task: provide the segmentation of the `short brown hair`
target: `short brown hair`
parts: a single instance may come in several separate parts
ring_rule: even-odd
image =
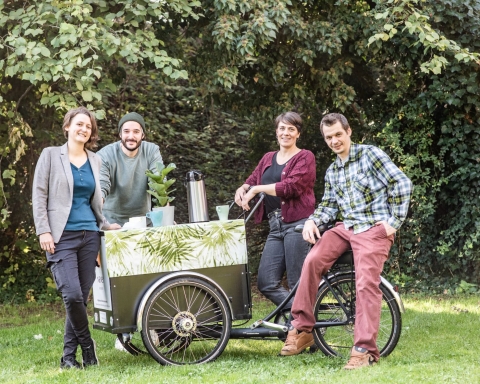
[[[303,124],[301,116],[297,113],[291,111],[280,114],[275,120],[275,128],[278,128],[278,125],[282,122],[287,123],[296,127],[300,134],[302,129],[302,124]]]
[[[79,107],[70,110],[66,113],[64,119],[62,128],[64,133],[64,137],[68,139],[68,131],[65,129],[70,126],[71,122],[75,116],[79,114],[83,114],[89,117],[91,121],[91,135],[89,139],[85,145],[86,148],[91,150],[97,147],[97,142],[99,138],[98,135],[98,129],[96,120],[94,114],[85,107]]]
[[[337,123],[338,122],[340,122],[344,130],[347,131],[350,126],[348,122],[348,121],[344,115],[337,113],[329,113],[322,118],[320,125],[320,130],[323,137],[324,137],[323,127],[325,126],[329,127]]]

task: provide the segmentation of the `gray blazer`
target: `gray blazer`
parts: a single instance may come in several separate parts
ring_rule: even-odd
[[[50,232],[52,235],[54,243],[58,243],[66,225],[70,212],[73,200],[73,189],[74,183],[68,153],[67,143],[60,147],[48,147],[43,150],[37,163],[34,176],[32,197],[34,221],[37,235]],[[91,151],[86,150],[93,172],[96,186],[94,194],[90,201],[92,209],[97,220],[97,225],[101,229],[105,221],[102,212],[102,197],[99,179],[99,175],[101,164],[101,158]]]

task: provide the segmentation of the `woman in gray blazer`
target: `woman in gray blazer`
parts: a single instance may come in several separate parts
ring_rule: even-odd
[[[63,129],[67,143],[59,147],[48,147],[42,151],[35,170],[32,195],[34,220],[41,247],[46,252],[47,264],[53,274],[57,288],[61,292],[66,311],[66,315],[63,353],[60,363],[60,368],[82,368],[76,359],[77,348],[80,344],[82,352],[83,367],[98,364],[95,344],[91,337],[86,309],[88,296],[95,278],[96,261],[100,246],[99,229],[115,229],[120,227],[115,224],[111,225],[104,220],[102,213],[102,198],[99,177],[101,159],[88,149],[95,148],[98,137],[98,127],[94,116],[87,108],[81,107],[68,111],[64,118]]]

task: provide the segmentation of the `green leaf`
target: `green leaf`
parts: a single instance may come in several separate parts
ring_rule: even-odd
[[[81,82],[77,80],[76,82],[76,86],[78,90],[82,91],[84,88]]]
[[[96,110],[94,114],[95,114],[95,118],[98,120],[102,120],[105,119],[106,115],[106,114],[105,110]]]
[[[91,101],[93,100],[92,93],[91,91],[82,91],[81,93],[83,100],[88,101],[86,102]]]
[[[5,179],[11,179],[10,184],[10,185],[14,185],[15,182],[16,170],[10,169],[8,169],[3,172],[2,177]]]
[[[76,32],[75,26],[71,24],[67,23],[61,23],[59,32],[61,33],[59,34],[75,34]]]
[[[92,62],[92,57],[90,57],[86,59],[81,62],[81,66],[83,67],[87,65],[91,60]]]
[[[46,57],[50,57],[51,54],[49,49],[45,47],[41,47],[40,49],[40,53],[44,56]]]

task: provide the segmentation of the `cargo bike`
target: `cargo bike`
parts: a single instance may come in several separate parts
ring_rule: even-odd
[[[247,253],[245,225],[263,199],[262,195],[246,219],[194,223],[169,226],[104,232],[102,236],[100,260],[93,289],[94,295],[94,328],[116,334],[124,348],[133,355],[148,353],[159,363],[165,365],[197,364],[213,361],[222,353],[230,339],[285,340],[289,313],[283,308],[296,291],[294,286],[286,300],[266,316],[247,327],[241,327],[252,318],[252,301]],[[322,278],[313,310],[317,319],[313,332],[316,347],[327,355],[347,357],[353,344],[353,333],[355,325],[355,276],[352,251],[342,255],[328,273]],[[395,348],[401,333],[401,315],[404,309],[400,296],[389,282],[382,276],[380,287],[383,294],[379,333],[377,342],[381,356],[387,356]],[[243,320],[239,326],[233,324]],[[327,225],[320,230],[328,230]]]

